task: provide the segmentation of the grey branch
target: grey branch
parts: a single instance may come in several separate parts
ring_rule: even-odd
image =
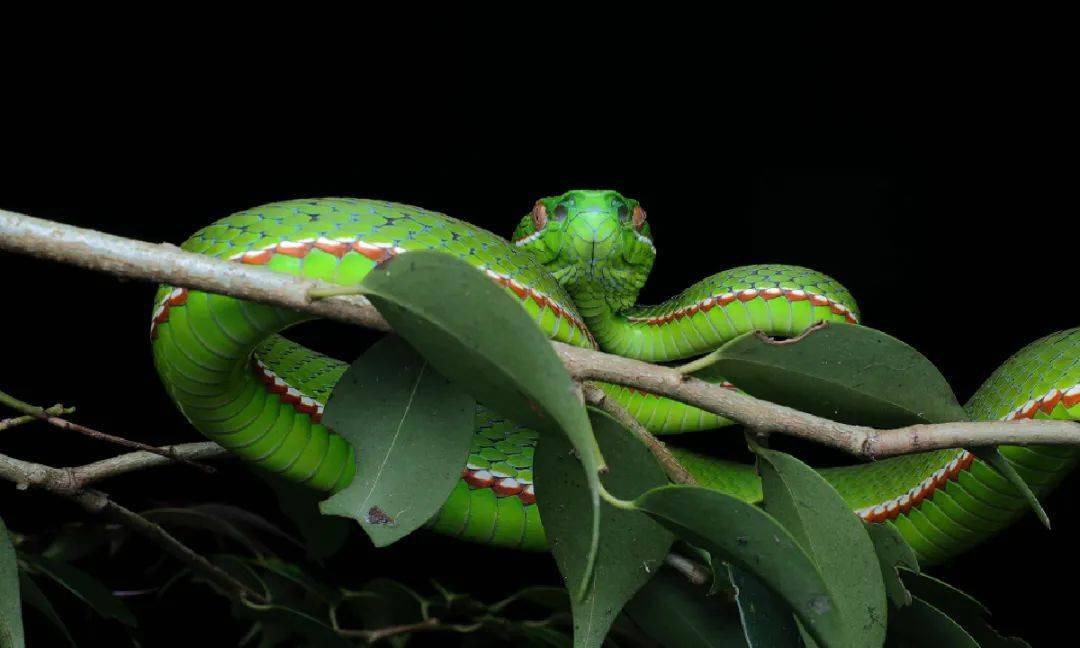
[[[677,400],[743,423],[749,427],[806,438],[869,459],[937,449],[993,445],[1080,445],[1080,424],[1074,422],[1035,420],[918,425],[886,430],[840,423],[754,398],[684,375],[675,369],[552,342],[569,373],[579,381],[596,380],[631,386]],[[384,331],[390,327],[367,300],[356,296],[338,296],[319,299],[309,298],[311,290],[334,291],[330,284],[185,252],[171,245],[146,243],[0,210],[0,248],[128,278],[162,282],[294,309],[322,317]]]
[[[63,469],[26,461],[0,454],[0,478],[13,482],[20,488],[36,487],[76,502],[91,514],[102,514],[127,527],[158,545],[167,552],[192,569],[200,573],[232,595],[259,602],[265,601],[263,594],[254,591],[182,543],[157,524],[111,500],[108,496],[97,490],[85,489],[80,481],[79,470],[73,468]],[[170,461],[161,455],[141,451],[124,456],[142,455],[145,459],[142,465],[161,464]],[[99,478],[104,473],[100,470],[88,471]],[[115,461],[118,457],[107,461]]]

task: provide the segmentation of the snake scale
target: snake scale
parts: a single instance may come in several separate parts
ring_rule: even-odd
[[[421,249],[439,250],[470,262],[507,289],[550,338],[652,362],[673,361],[706,353],[737,335],[755,329],[779,336],[794,335],[820,320],[858,323],[859,311],[849,292],[835,280],[809,269],[783,265],[753,265],[726,270],[698,282],[659,306],[634,305],[657,254],[643,207],[614,191],[575,191],[539,200],[508,241],[460,220],[412,206],[364,199],[332,198],[279,202],[236,213],[200,230],[182,245],[185,250],[341,284],[358,283],[375,265],[394,255]],[[320,422],[323,405],[347,365],[287,340],[278,333],[310,316],[194,290],[161,286],[155,300],[151,329],[154,363],[172,399],[198,431],[260,467],[324,491],[337,491],[350,483],[355,471],[352,448]],[[925,562],[938,562],[996,533],[1028,507],[1011,485],[963,450],[945,450],[820,471],[863,520],[894,524]],[[461,479],[429,526],[439,532],[480,543],[537,550],[547,547],[533,491],[532,460],[536,434],[478,406],[475,437]],[[994,373],[965,406],[974,419],[1080,418],[1080,332],[1079,328],[1049,335],[1018,352]],[[689,432],[720,427],[729,422],[690,406],[624,387],[606,386],[606,392],[655,433]],[[676,449],[677,456],[702,484],[754,502],[762,495],[753,467]],[[1074,464],[1077,452],[1067,447],[1006,447],[1001,451],[1038,493],[1050,489]]]

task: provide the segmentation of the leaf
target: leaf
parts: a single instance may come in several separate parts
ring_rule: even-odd
[[[948,382],[928,359],[910,346],[884,333],[864,326],[830,323],[823,323],[792,339],[776,340],[758,332],[749,332],[730,341],[712,354],[713,364],[695,374],[705,378],[723,377],[756,397],[838,421],[881,428],[889,428],[921,423],[940,423],[969,420],[968,414],[958,402]],[[1006,461],[993,459],[997,450],[969,449],[1012,483],[1027,500],[1044,525],[1049,526],[1048,518],[1032,491]]]
[[[246,533],[232,521],[215,515],[213,510],[208,510],[201,508],[197,505],[182,507],[165,507],[143,511],[141,514],[149,520],[167,527],[181,527],[208,531],[219,536],[232,539],[247,549],[256,556],[261,556],[268,552],[267,548],[250,533]]]
[[[596,561],[593,581],[584,599],[573,598],[574,646],[601,646],[612,623],[624,605],[634,594],[661,567],[673,541],[672,534],[640,511],[620,510],[602,501],[600,532],[601,547]],[[583,532],[583,520],[588,520],[591,512],[587,502],[575,497],[584,487],[584,478],[567,442],[559,437],[549,436],[542,439],[536,452],[534,468],[537,499],[545,530],[555,538],[550,547],[561,572],[568,581],[582,577],[575,571],[583,567],[577,557],[587,550],[590,539]],[[668,481],[664,472],[648,449],[607,414],[593,410],[590,414],[593,430],[602,451],[610,463],[610,470],[602,478],[603,485],[618,498],[631,499],[652,487],[664,485]]]
[[[932,605],[938,610],[947,615],[975,639],[982,648],[1019,648],[1028,647],[1027,643],[1021,639],[1013,637],[1005,638],[988,624],[989,612],[982,604],[967,594],[933,577],[907,570],[901,570],[902,579],[913,595]]]
[[[985,463],[1003,477],[1026,499],[1029,506],[1043,525],[1050,530],[1051,524],[1048,516],[1035,494],[1030,487],[1018,473],[1015,468],[1000,452],[996,446],[967,447],[967,451],[974,455]]]
[[[911,604],[902,608],[894,608],[892,617],[889,624],[889,640],[906,646],[908,641],[915,646],[941,646],[951,648],[979,648],[979,644],[957,623],[942,611],[917,597],[913,597]]]
[[[736,602],[742,627],[747,644],[753,648],[801,648],[803,644],[799,630],[790,607],[777,595],[754,576],[744,570],[728,565],[728,577],[735,589]]]
[[[715,352],[716,362],[701,375],[720,375],[754,396],[838,421],[884,428],[913,424],[965,420],[967,416],[944,377],[928,359],[912,347],[882,332],[863,326],[826,323],[810,329],[799,337],[778,341],[758,332],[751,332],[735,338]]]
[[[526,603],[535,605],[552,612],[566,612],[571,610],[570,599],[564,587],[554,587],[535,586],[525,588],[498,602],[488,607],[492,613],[500,613],[509,608],[515,607],[518,603]]]
[[[874,546],[862,522],[827,481],[809,466],[792,456],[751,444],[758,457],[758,470],[762,479],[764,509],[786,527],[819,567],[845,620],[848,646],[879,646],[884,642],[887,616],[885,588]]]
[[[19,571],[16,559],[16,553],[3,520],[0,517],[0,648],[20,648],[25,645],[19,584]]]
[[[246,560],[249,564],[263,568],[276,574],[282,578],[292,582],[330,606],[337,605],[344,596],[339,590],[319,582],[296,565],[284,562],[277,559],[266,559],[261,561]]]
[[[425,524],[442,506],[461,477],[475,429],[475,400],[441,375],[403,339],[391,335],[377,342],[346,371],[333,390],[324,414],[325,424],[346,439],[356,451],[357,475],[346,488],[320,503],[322,513],[356,519],[377,547],[389,545]]]
[[[53,606],[44,593],[29,575],[21,572],[19,581],[23,602],[26,606],[32,607],[40,612],[67,640],[71,646],[77,647],[77,644]]]
[[[250,472],[266,482],[276,495],[279,507],[283,514],[290,519],[303,538],[306,551],[309,558],[318,561],[337,553],[344,545],[352,532],[352,524],[347,520],[339,517],[322,515],[319,510],[319,502],[325,497],[325,493],[313,491],[310,488],[251,465]]]
[[[693,586],[680,575],[666,568],[641,589],[626,607],[626,613],[646,634],[667,648],[728,648],[747,645],[739,621],[737,608],[717,597],[707,597],[704,589]]]
[[[71,562],[87,557],[106,545],[108,541],[106,525],[95,524],[71,523],[64,525],[47,547],[40,553],[49,558],[62,562]]]
[[[342,605],[342,610],[358,620],[361,627],[369,630],[421,622],[426,618],[427,602],[418,594],[409,588],[391,579],[380,578],[367,582],[360,591],[351,593]]]
[[[726,494],[700,487],[686,486],[666,486],[648,491],[632,503],[635,507],[648,513],[684,540],[708,551],[715,560],[724,560],[754,575],[787,602],[812,635],[824,645],[842,645],[846,637],[844,622],[834,597],[816,564],[788,531],[772,516],[758,508]]]
[[[361,288],[397,333],[412,344],[440,373],[469,391],[477,400],[518,423],[536,429],[544,435],[565,435],[573,446],[585,472],[587,489],[576,496],[593,506],[590,526],[591,542],[577,559],[583,567],[576,569],[577,579],[567,584],[576,597],[582,597],[590,581],[598,545],[599,523],[599,474],[603,461],[578,391],[546,337],[521,306],[502,289],[464,261],[440,252],[410,251],[377,266],[365,278]]]
[[[874,544],[887,594],[893,606],[902,607],[911,604],[911,595],[901,581],[898,567],[905,567],[915,572],[920,571],[916,555],[896,527],[888,523],[875,524],[866,522],[865,528]]]
[[[74,566],[37,555],[20,553],[20,557],[37,571],[46,575],[81,600],[103,618],[117,620],[132,627],[137,627],[137,621],[125,604],[97,579]]]

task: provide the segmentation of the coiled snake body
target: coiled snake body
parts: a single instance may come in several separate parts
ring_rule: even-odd
[[[572,191],[539,201],[517,227],[512,243],[467,223],[415,207],[372,200],[337,198],[280,202],[231,215],[203,229],[182,245],[187,250],[341,284],[358,283],[379,261],[418,248],[440,250],[474,264],[507,289],[551,338],[653,362],[677,360],[708,352],[735,336],[755,328],[773,335],[794,335],[820,320],[858,323],[859,313],[852,297],[837,281],[809,269],[780,264],[738,267],[706,278],[661,305],[644,307],[633,304],[656,255],[641,205],[613,191]],[[327,492],[349,485],[355,471],[352,449],[320,422],[323,405],[347,365],[278,336],[281,330],[306,318],[301,314],[204,292],[160,286],[150,327],[155,365],[171,397],[194,426],[211,439],[264,468]],[[820,471],[864,520],[895,524],[925,562],[938,562],[997,532],[1026,509],[1026,503],[1005,480],[965,452],[951,449]],[[462,478],[430,525],[439,532],[483,543],[537,550],[546,546],[532,485],[533,432],[478,406],[475,437]],[[998,369],[966,404],[974,419],[1080,418],[1080,328],[1049,335],[1021,350]],[[605,390],[649,429],[660,434],[717,428],[728,421],[692,407],[623,387],[607,386]],[[754,501],[762,496],[753,467],[677,450],[680,459],[702,484]],[[1006,447],[1002,452],[1036,491],[1044,492],[1060,480],[1077,458],[1069,447]]]

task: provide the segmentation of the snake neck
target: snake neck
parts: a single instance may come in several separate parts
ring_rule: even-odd
[[[635,305],[622,306],[633,303],[635,295],[628,298],[622,296],[613,304],[612,292],[608,287],[589,282],[582,282],[566,287],[587,327],[603,351],[633,358],[654,361],[674,360],[695,353],[690,349],[670,349],[658,350],[655,343],[658,335],[664,333],[656,327],[645,327],[631,319],[643,308]]]

